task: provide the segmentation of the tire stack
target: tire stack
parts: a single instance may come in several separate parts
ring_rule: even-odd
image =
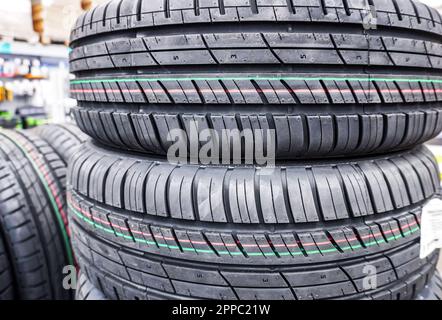
[[[65,300],[73,298],[73,290],[63,286],[64,268],[69,265],[74,265],[75,261],[70,244],[70,235],[67,225],[68,219],[67,215],[65,194],[66,182],[66,165],[54,150],[43,140],[31,133],[22,131],[0,130],[0,300],[20,299],[25,300]]]
[[[62,124],[52,124],[38,127],[32,130],[37,135],[52,147],[67,167],[71,158],[77,151],[81,144],[82,144],[88,140],[88,137],[76,126],[72,124],[68,123]]]
[[[86,137],[77,127],[70,125],[47,125],[31,131],[17,131],[0,129],[0,301],[16,299],[27,300],[67,300],[73,298],[73,288],[64,286],[66,273],[65,267],[75,265],[75,260],[70,243],[66,202],[66,178],[67,164],[71,155]]]
[[[115,0],[95,8],[79,18],[72,32],[71,68],[76,78],[71,84],[72,96],[79,101],[73,112],[79,127],[93,139],[74,155],[69,168],[68,202],[74,248],[82,273],[78,298],[143,299],[411,299],[440,280],[433,279],[438,253],[419,259],[420,222],[422,207],[440,192],[439,171],[433,155],[422,144],[442,131],[442,18],[436,10],[412,0],[372,0],[367,2],[348,0],[313,1],[293,0]],[[223,130],[272,130],[276,137],[276,167],[236,164],[245,154],[227,164],[171,163],[166,156],[173,143],[166,138],[172,129],[180,129],[191,145],[194,141],[192,130],[212,129],[223,138]],[[367,18],[376,10],[376,29],[367,28]],[[366,279],[375,272],[376,285],[368,287]],[[205,147],[197,143],[198,152]]]

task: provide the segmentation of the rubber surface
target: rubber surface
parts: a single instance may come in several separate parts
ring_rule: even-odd
[[[277,0],[240,1],[236,0],[212,1],[201,0],[196,2],[171,0],[166,1],[156,0],[151,1],[123,0],[114,0],[96,7],[94,10],[85,13],[78,18],[71,35],[71,42],[76,45],[79,40],[101,34],[117,31],[147,27],[176,24],[192,24],[197,26],[202,22],[206,23],[221,24],[225,22],[276,21],[298,22],[303,21],[316,22],[362,24],[367,8],[365,2],[352,0],[346,1],[335,0],[324,2],[317,0],[308,1],[302,0],[289,1]],[[442,30],[440,14],[434,9],[426,6],[419,1],[401,0],[399,5],[395,7],[395,1],[389,0],[372,0],[373,4],[377,12],[377,25],[384,26],[420,30],[431,33],[440,34]]]
[[[171,129],[182,129],[186,137],[191,137],[191,128],[196,124],[198,132],[208,128],[217,131],[220,139],[225,139],[222,129],[237,130],[274,130],[276,137],[276,158],[285,159],[376,153],[408,148],[435,137],[442,129],[441,107],[438,103],[442,98],[441,16],[437,11],[416,1],[372,0],[377,19],[375,29],[366,29],[370,9],[360,1],[347,0],[317,1],[260,0],[256,1],[234,0],[162,1],[115,0],[100,6],[79,18],[72,32],[71,70],[76,76],[71,85],[72,97],[78,100],[78,106],[73,113],[81,129],[101,142],[127,149],[165,155],[172,142],[167,139]]]
[[[67,166],[71,157],[76,151],[80,144],[84,143],[88,138],[78,127],[72,124],[65,123],[63,124],[51,124],[37,127],[33,130],[38,136],[49,144],[57,153]]]
[[[93,300],[95,301],[108,300],[100,290],[93,286],[89,279],[81,272],[79,283],[78,292],[77,290],[76,300]],[[423,300],[427,301],[434,300],[442,300],[442,280],[439,273],[437,271],[432,279],[418,295],[414,300]]]
[[[46,143],[30,133],[16,131],[0,130],[0,235],[3,239],[6,251],[8,255],[14,280],[13,284],[14,298],[26,300],[54,300],[70,299],[72,293],[62,288],[63,267],[74,264],[71,247],[69,241],[64,193],[66,174],[66,166],[54,151]]]
[[[74,244],[82,271],[91,279],[92,283],[111,299],[221,299],[225,300],[296,299],[300,300],[319,299],[413,299],[424,287],[433,275],[438,257],[435,253],[429,259],[419,260],[419,240],[412,241],[405,245],[381,253],[353,259],[336,259],[328,263],[319,263],[320,259],[316,260],[316,264],[295,264],[270,268],[263,259],[258,263],[256,259],[249,259],[249,265],[236,268],[230,262],[234,259],[228,258],[222,263],[203,264],[199,262],[201,254],[193,254],[193,261],[184,261],[146,253],[129,246],[106,241],[100,236],[90,232],[85,232],[83,228],[73,223],[75,238]],[[377,272],[377,289],[371,290],[364,287],[366,273],[373,266]],[[266,260],[276,259],[274,256],[268,256]]]
[[[442,300],[442,280],[438,271],[433,278],[429,285],[427,285],[423,291],[419,294],[416,300]]]
[[[365,159],[361,158],[336,161],[319,161],[284,163],[271,168],[183,165],[173,165],[161,159],[120,153],[88,143],[73,157],[69,172],[72,191],[112,210],[137,213],[147,217],[170,218],[187,221],[250,224],[276,224],[332,221],[381,214],[419,204],[433,196],[439,189],[439,170],[433,154],[423,147],[410,151]]]
[[[107,300],[102,292],[97,289],[97,288],[93,286],[89,279],[82,273],[80,273],[77,288],[75,300],[89,300],[96,301]]]
[[[119,153],[88,142],[74,157],[70,166],[68,199],[76,255],[82,269],[95,286],[112,299],[186,299],[191,298],[214,299],[265,299],[380,298],[384,299],[411,298],[425,286],[434,269],[436,254],[424,260],[419,259],[419,224],[422,205],[439,191],[438,169],[433,156],[424,148],[384,156],[338,162],[326,161],[303,163],[286,163],[275,168],[270,175],[265,175],[264,169],[245,167],[175,166],[157,159]],[[364,288],[365,265],[376,266],[379,285],[375,291]]]
[[[0,301],[8,300],[12,300],[14,297],[14,292],[13,283],[14,281],[12,273],[11,266],[9,259],[8,253],[1,235],[0,236]]]

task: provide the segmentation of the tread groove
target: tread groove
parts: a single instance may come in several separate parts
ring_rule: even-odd
[[[348,0],[343,0],[343,4],[345,12],[347,16],[351,16],[351,12],[349,7]]]
[[[163,0],[164,2],[164,14],[166,19],[169,19],[171,16],[170,4],[170,0]]]
[[[396,11],[396,13],[400,22],[401,20],[402,22],[403,18],[402,14],[400,8],[400,7],[397,1],[398,0],[392,0],[394,7]]]
[[[121,20],[121,7],[123,3],[123,0],[120,0],[119,4],[118,2],[116,17],[117,24],[120,24]]]
[[[226,13],[225,9],[224,0],[218,0],[218,5],[220,12],[221,15],[225,15]]]
[[[258,7],[257,0],[249,0],[250,2],[250,7],[253,14],[258,14],[259,12]]]
[[[136,15],[137,17],[137,21],[141,21],[142,17],[142,12],[141,12],[142,10],[143,0],[138,0],[137,3],[137,11]]]
[[[326,3],[326,0],[320,0],[319,3],[320,1],[320,5],[324,15],[328,15],[328,11]]]

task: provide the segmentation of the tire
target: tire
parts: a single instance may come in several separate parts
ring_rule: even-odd
[[[29,300],[61,300],[70,299],[72,293],[62,287],[63,279],[63,268],[74,263],[67,226],[66,205],[65,200],[66,166],[54,151],[42,140],[31,134],[25,132],[0,130],[0,234],[3,238],[9,256],[14,278],[14,291],[16,299]]]
[[[442,300],[442,280],[439,273],[437,272],[431,281],[425,288],[418,296],[416,300]]]
[[[178,219],[184,222],[221,223],[231,223],[244,225],[330,222],[382,214],[418,205],[432,197],[440,190],[439,170],[433,154],[424,146],[410,151],[369,158],[359,158],[335,161],[288,162],[272,168],[229,166],[175,165],[159,158],[139,156],[135,154],[124,154],[89,142],[80,148],[71,161],[69,172],[69,185],[73,196],[106,206],[112,211],[130,212],[151,219]]]
[[[14,296],[14,281],[8,254],[6,247],[0,233],[0,301],[13,300]]]
[[[102,292],[92,285],[89,279],[82,273],[81,274],[79,280],[79,286],[77,290],[76,300],[92,300],[96,301],[107,300]],[[442,280],[439,273],[437,271],[428,285],[427,284],[422,292],[417,296],[416,300],[423,300],[427,301],[434,300],[442,300]]]
[[[427,145],[430,151],[431,151],[435,154],[439,167],[442,173],[442,141],[442,140],[434,140],[428,144]],[[441,175],[441,187],[442,185],[442,174]]]
[[[82,273],[80,273],[77,290],[76,293],[76,300],[89,300],[96,301],[107,300],[102,292],[97,289],[97,288],[93,286],[89,279]]]
[[[263,130],[264,135],[273,129],[276,137],[275,156],[280,159],[359,155],[387,152],[409,148],[435,137],[442,129],[442,109],[439,103],[442,99],[441,15],[418,1],[402,0],[397,6],[394,0],[372,0],[377,14],[377,30],[366,30],[367,10],[357,1],[338,0],[302,2],[298,4],[293,1],[217,1],[147,0],[115,0],[99,6],[79,18],[72,32],[71,70],[77,77],[71,84],[72,97],[79,102],[73,113],[80,129],[101,142],[120,148],[165,155],[172,144],[167,138],[171,129],[181,129],[186,138],[191,138],[191,128],[197,126],[198,133],[207,128],[217,131],[221,140],[225,139],[221,130]]]
[[[35,134],[36,134],[53,148],[59,156],[64,162],[67,165],[71,157],[76,151],[79,145],[85,142],[88,138],[77,126],[70,124],[66,123],[64,124],[52,124],[38,127],[34,129]]]
[[[380,254],[368,255],[358,259],[336,260],[329,263],[319,263],[301,266],[269,267],[262,262],[258,265],[250,261],[250,265],[235,268],[227,261],[223,264],[214,263],[210,265],[176,260],[144,253],[127,246],[108,241],[93,232],[86,232],[84,228],[73,222],[74,245],[82,271],[88,275],[94,285],[108,297],[113,300],[185,300],[192,299],[257,300],[265,299],[278,300],[295,299],[299,300],[322,299],[355,299],[404,300],[413,299],[428,284],[434,273],[438,254],[433,254],[429,259],[419,260],[419,242],[415,241],[409,246],[402,246],[392,251],[384,251]],[[378,283],[379,287],[375,290],[366,290],[363,286],[365,275],[364,270],[368,270],[373,265],[379,272]]]
[[[341,161],[318,161],[286,163],[275,168],[270,175],[264,175],[264,169],[249,167],[198,166],[194,165],[175,166],[156,158],[127,155],[88,142],[72,159],[69,171],[68,196],[69,215],[72,220],[73,244],[81,269],[98,289],[111,299],[310,299],[340,298],[351,299],[410,299],[416,296],[431,278],[437,260],[437,253],[424,260],[419,260],[419,223],[422,206],[439,192],[438,169],[433,156],[423,147],[411,151],[370,158]],[[365,290],[363,286],[365,265],[374,265],[379,274],[379,287],[375,290]]]

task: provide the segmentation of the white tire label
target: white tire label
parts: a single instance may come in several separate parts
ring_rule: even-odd
[[[433,199],[425,205],[422,212],[421,225],[421,237],[420,254],[420,258],[423,259],[428,256],[436,250],[442,248],[442,199]]]

